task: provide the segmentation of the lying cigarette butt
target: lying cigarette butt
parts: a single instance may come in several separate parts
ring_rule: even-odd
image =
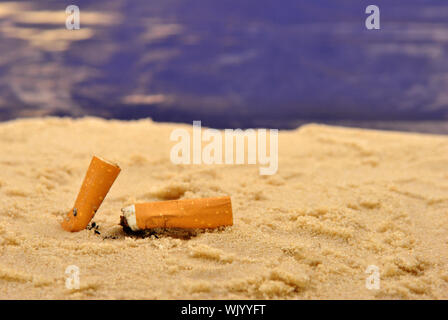
[[[187,229],[202,228],[216,228],[220,226],[229,226],[233,225],[232,209],[230,197],[219,197],[215,198],[189,199],[156,202],[135,204],[122,209],[121,225],[125,227],[129,227],[132,231],[136,231],[154,228],[183,228]]]
[[[91,161],[74,206],[72,210],[68,214],[61,224],[64,230],[74,232],[80,231],[86,228],[100,206],[121,170],[118,166],[94,156]]]

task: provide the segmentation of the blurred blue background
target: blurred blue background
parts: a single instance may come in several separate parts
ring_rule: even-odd
[[[294,128],[305,122],[319,122],[431,132],[448,132],[448,1],[444,0],[276,0],[70,0],[40,0],[36,1],[0,1],[0,120],[46,115],[75,116],[93,115],[108,118],[131,119],[150,117],[157,121],[186,122],[201,120],[206,127],[257,127]],[[79,5],[81,12],[81,29],[70,31],[65,28],[65,8],[70,4]],[[379,6],[381,13],[381,30],[366,30],[366,7],[371,4]]]

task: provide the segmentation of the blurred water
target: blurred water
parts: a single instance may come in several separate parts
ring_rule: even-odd
[[[217,1],[177,0],[106,0],[40,1],[0,2],[0,121],[25,116],[60,115],[80,116],[89,115],[125,119],[148,117],[161,121],[190,122],[194,119],[202,120],[204,125],[218,127],[261,127],[293,128],[304,121],[336,122],[345,121],[364,123],[372,121],[435,121],[448,119],[448,2],[444,0],[373,0],[381,8],[381,31],[367,31],[364,25],[366,2],[357,0],[221,0]],[[65,6],[75,4],[81,8],[81,30],[65,30]]]

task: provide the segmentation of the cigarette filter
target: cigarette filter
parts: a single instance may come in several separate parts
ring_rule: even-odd
[[[61,224],[64,230],[74,232],[80,231],[86,228],[100,206],[121,170],[118,166],[94,156],[91,161],[77,198],[73,208],[68,214]]]
[[[123,214],[121,218],[121,224],[126,227],[129,227],[132,231],[136,231],[154,228],[183,228],[187,229],[202,228],[216,228],[220,226],[229,226],[233,224],[231,201],[231,197],[218,197],[216,198],[186,199],[135,204],[122,209]]]

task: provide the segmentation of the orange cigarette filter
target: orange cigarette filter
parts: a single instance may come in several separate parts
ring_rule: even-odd
[[[122,209],[123,214],[121,218],[121,225],[128,227],[133,231],[137,231],[155,228],[182,228],[186,229],[205,228],[216,228],[220,226],[229,226],[233,225],[233,221],[231,201],[231,197],[219,197],[215,198],[187,199],[135,204]]]
[[[76,232],[85,229],[96,213],[121,170],[117,165],[116,165],[94,156],[91,161],[74,206],[63,221],[61,225],[64,230],[72,232]]]

